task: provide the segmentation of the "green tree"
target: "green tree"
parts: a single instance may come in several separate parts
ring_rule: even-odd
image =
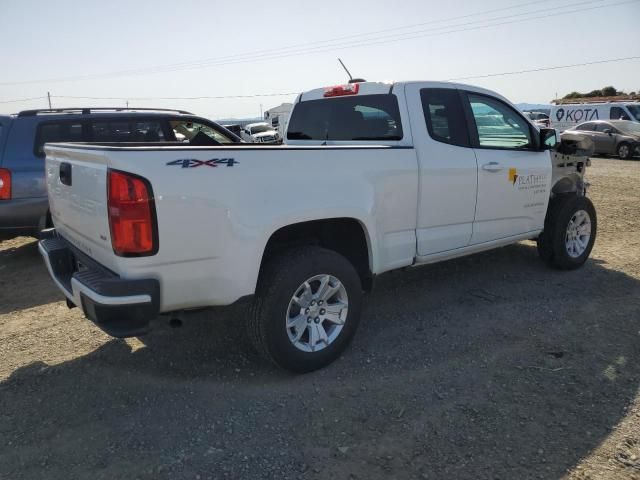
[[[604,87],[601,91],[601,95],[604,96],[614,96],[618,94],[617,90],[612,86],[606,86],[608,87]]]

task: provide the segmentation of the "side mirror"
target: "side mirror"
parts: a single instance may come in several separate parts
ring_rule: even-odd
[[[602,132],[609,135],[612,135],[613,134],[613,130],[611,129],[606,129]]]
[[[559,144],[559,142],[556,130],[551,128],[540,128],[540,144],[541,150],[551,150],[556,149]]]

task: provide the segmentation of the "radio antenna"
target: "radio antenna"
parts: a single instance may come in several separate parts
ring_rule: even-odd
[[[349,79],[348,83],[350,84],[357,83],[366,82],[366,80],[362,78],[353,78],[351,74],[343,62],[339,57],[338,60],[341,65],[348,75]]]
[[[346,72],[349,77],[350,82],[353,78],[349,71],[343,62],[339,57],[338,60],[341,65]]]

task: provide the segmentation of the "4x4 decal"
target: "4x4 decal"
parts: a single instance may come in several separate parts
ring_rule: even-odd
[[[234,165],[240,163],[231,158],[216,158],[208,160],[186,159],[180,159],[169,162],[165,165],[172,166],[179,165],[183,168],[194,168],[202,166],[217,167],[222,164],[226,165],[228,167],[233,167]]]

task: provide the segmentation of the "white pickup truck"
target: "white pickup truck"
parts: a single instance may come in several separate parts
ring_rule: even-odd
[[[265,356],[286,369],[299,372],[315,370],[333,361],[348,344],[358,325],[364,292],[371,290],[376,276],[389,270],[441,261],[535,238],[542,258],[559,269],[579,268],[590,254],[596,235],[596,212],[586,193],[584,178],[589,145],[568,139],[559,146],[554,129],[538,129],[505,99],[490,91],[465,85],[438,82],[362,83],[311,90],[297,97],[284,146],[226,145],[207,147],[147,144],[47,144],[46,175],[54,229],[38,246],[51,275],[68,300],[105,331],[119,337],[142,335],[157,315],[231,303],[247,297],[251,306],[247,324],[253,341]]]

